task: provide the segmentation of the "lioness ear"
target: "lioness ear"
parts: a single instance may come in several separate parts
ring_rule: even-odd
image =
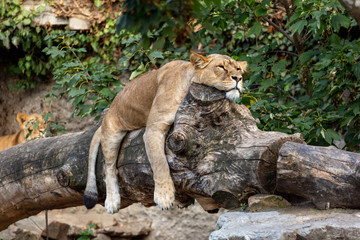
[[[238,61],[239,64],[241,68],[242,72],[247,72],[248,68],[248,63],[245,61]]]
[[[190,61],[195,68],[196,70],[196,68],[200,68],[201,69],[206,67],[210,62],[211,61],[207,58],[199,54],[195,53],[193,53],[190,57]]]
[[[27,120],[27,118],[28,116],[24,113],[18,113],[17,116],[17,120],[20,124],[22,127],[23,125]]]

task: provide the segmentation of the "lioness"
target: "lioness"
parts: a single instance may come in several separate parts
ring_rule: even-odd
[[[13,146],[22,143],[24,143],[29,140],[37,138],[42,137],[45,129],[45,124],[44,120],[40,114],[35,114],[27,115],[24,113],[18,113],[17,116],[17,120],[20,124],[21,130],[14,134],[0,137],[0,150],[2,150]],[[37,125],[36,130],[35,128],[34,130],[33,123]]]
[[[175,117],[178,107],[188,91],[189,87],[192,82],[204,84],[226,92],[226,97],[231,100],[238,99],[242,90],[242,75],[247,69],[247,62],[234,60],[228,56],[213,54],[207,57],[197,54],[192,54],[189,61],[174,61],[166,64],[160,69],[143,74],[127,84],[123,91],[117,95],[105,116],[101,125],[94,135],[90,144],[87,183],[84,195],[84,203],[87,208],[91,208],[97,203],[97,191],[95,171],[95,166],[98,149],[100,142],[105,158],[105,170],[106,192],[105,208],[108,213],[116,213],[120,208],[120,196],[116,170],[116,162],[120,145],[127,131],[138,129],[146,126],[144,137],[145,147],[153,172],[153,177],[155,184],[154,201],[161,209],[167,209],[171,207],[174,201],[175,188],[171,177],[164,149],[165,136]]]

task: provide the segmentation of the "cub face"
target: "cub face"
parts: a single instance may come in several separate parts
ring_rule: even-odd
[[[25,133],[30,135],[27,138],[27,140],[30,140],[38,138],[44,137],[44,133],[46,126],[45,122],[41,115],[39,114],[35,114],[27,115],[23,113],[19,113],[17,116],[17,120],[19,123],[22,129]]]
[[[196,77],[194,82],[203,84],[214,87],[222,91],[226,91],[226,97],[230,100],[234,101],[239,99],[241,93],[243,89],[243,83],[242,74],[247,71],[247,61],[236,61],[229,57],[224,55],[216,54],[212,54],[207,57],[197,54],[192,54],[190,58],[190,62],[194,65]]]

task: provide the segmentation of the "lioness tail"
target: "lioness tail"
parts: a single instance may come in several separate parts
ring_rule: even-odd
[[[98,195],[96,183],[96,176],[95,172],[96,160],[99,147],[101,138],[101,127],[99,127],[93,136],[90,146],[88,162],[88,174],[86,188],[84,193],[83,202],[87,209],[89,209],[93,208],[96,204],[98,199]]]

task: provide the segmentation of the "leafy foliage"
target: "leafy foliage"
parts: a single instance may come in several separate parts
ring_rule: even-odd
[[[307,1],[295,0],[293,5],[285,5],[289,1],[219,0],[183,1],[179,0],[157,1],[126,0],[123,6],[123,13],[118,20],[108,17],[104,23],[93,27],[93,31],[89,33],[74,33],[52,29],[39,46],[29,37],[23,39],[21,43],[24,53],[47,60],[45,64],[35,58],[20,58],[18,65],[19,72],[39,73],[33,70],[39,62],[44,70],[52,68],[56,83],[51,96],[57,98],[65,95],[74,100],[73,104],[78,115],[97,114],[107,107],[121,87],[118,77],[124,70],[132,72],[131,79],[144,72],[176,59],[188,59],[191,51],[207,54],[218,53],[230,55],[235,59],[248,61],[249,67],[245,83],[245,90],[241,102],[248,105],[254,116],[259,119],[258,127],[267,131],[280,131],[288,133],[300,132],[309,144],[329,146],[344,136],[346,150],[360,150],[360,54],[360,29],[337,0],[311,0]],[[15,24],[1,26],[0,37],[3,46],[14,46],[12,38],[21,34],[20,28]],[[6,11],[1,12],[2,22],[23,14],[18,4],[6,1]],[[38,30],[37,36],[44,38],[44,27],[39,30],[29,22],[31,35]],[[47,56],[41,55],[37,50],[44,45]],[[96,6],[102,9],[102,1],[96,1]]]
[[[359,149],[360,139],[360,127],[359,104],[360,91],[359,84],[359,59],[360,35],[355,33],[359,30],[355,22],[344,10],[340,3],[334,0],[325,0],[295,1],[293,6],[284,6],[281,2],[244,0],[238,1],[206,1],[186,2],[182,8],[191,7],[184,18],[172,18],[172,6],[185,2],[174,0],[159,5],[157,9],[162,14],[155,14],[145,29],[141,28],[136,16],[156,11],[152,9],[134,7],[137,1],[127,1],[132,6],[127,13],[122,15],[118,22],[118,30],[123,28],[126,21],[126,29],[140,33],[144,48],[148,42],[157,46],[160,40],[162,48],[172,51],[175,55],[176,37],[180,34],[175,26],[186,26],[191,28],[180,48],[187,52],[191,49],[197,49],[201,52],[230,54],[234,59],[249,61],[248,79],[245,84],[248,91],[243,95],[242,103],[251,104],[250,110],[260,121],[258,125],[261,129],[291,133],[300,132],[308,143],[318,145],[329,145],[340,139],[339,132],[345,135],[346,148],[351,149]]]
[[[90,224],[86,229],[81,232],[80,232],[76,234],[80,235],[80,237],[76,239],[79,240],[89,240],[93,238],[94,236],[94,234],[95,224]]]
[[[43,133],[44,137],[48,137],[53,136],[64,134],[66,131],[65,127],[66,123],[61,121],[54,121],[50,119],[53,118],[53,114],[50,112],[45,112],[42,114],[42,118],[46,127]],[[33,120],[30,120],[26,125],[26,129],[27,127],[28,131],[25,137],[27,139],[29,138],[32,133],[32,131],[36,131],[38,128],[40,123],[41,122],[37,119]]]
[[[67,61],[55,67],[53,72],[56,82],[53,88],[54,91],[47,96],[56,98],[67,94],[67,100],[72,100],[76,115],[83,117],[89,114],[93,114],[101,112],[110,105],[117,92],[121,90],[122,83],[113,72],[119,70],[106,65],[100,64],[98,58],[92,58],[88,61],[81,62],[80,58],[86,53],[86,49],[82,48],[75,48],[70,46],[67,42],[76,32],[72,31],[58,34],[54,34],[48,35],[45,39],[51,38],[60,41],[58,45],[45,48],[44,52],[49,55],[55,60],[66,57],[72,57]]]
[[[30,79],[33,74],[38,75],[45,75],[50,68],[51,65],[46,63],[46,58],[35,49],[40,49],[44,47],[43,37],[46,35],[46,29],[37,26],[32,20],[37,15],[45,10],[46,4],[45,2],[43,3],[33,11],[28,11],[23,9],[24,7],[19,0],[12,1],[8,0],[5,0],[0,3],[0,53],[5,56],[8,56],[13,64],[8,66],[10,72],[23,75],[25,79]],[[20,81],[18,86],[13,87],[20,88],[35,87],[34,82],[30,82],[25,80],[26,81]],[[18,55],[13,52],[19,52],[18,58],[12,60],[12,55]],[[9,54],[10,50],[13,54]]]

